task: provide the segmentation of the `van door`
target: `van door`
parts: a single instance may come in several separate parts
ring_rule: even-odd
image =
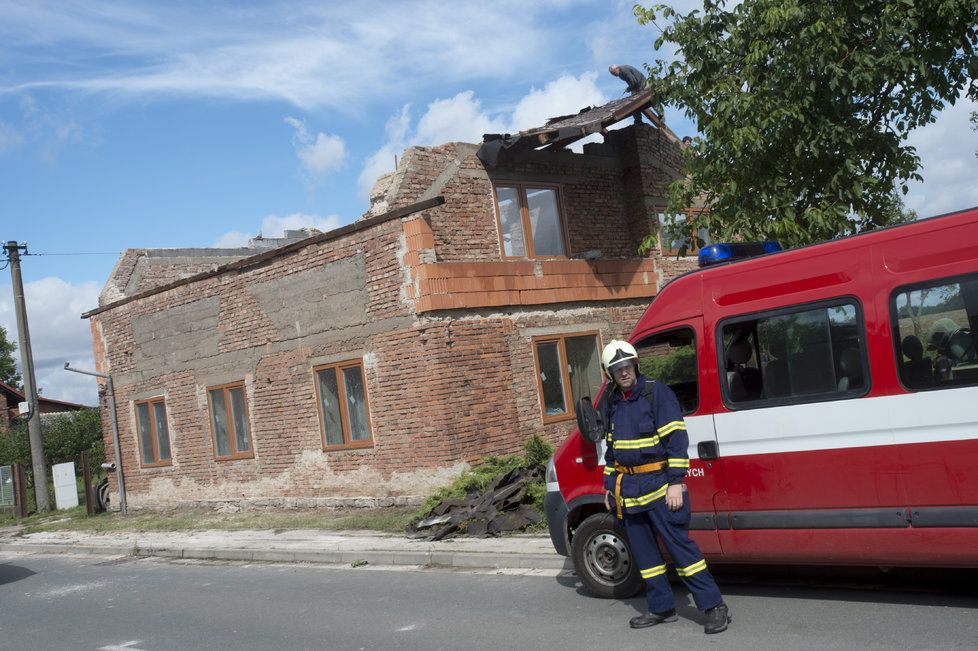
[[[975,405],[978,399],[978,272],[901,285],[892,292],[889,305],[897,354],[898,379],[906,392],[890,397],[892,423],[902,456],[913,527],[978,527],[978,410]]]
[[[725,486],[717,501],[718,520],[730,524],[719,532],[725,555],[739,561],[810,562],[870,560],[874,549],[867,542],[871,530],[907,528],[908,522],[898,454],[894,446],[884,397],[870,397],[871,379],[867,341],[867,323],[876,323],[872,306],[866,315],[858,298],[847,296],[721,319],[714,332],[718,363],[717,384],[723,405],[714,417]]]
[[[689,439],[690,468],[685,481],[693,514],[690,526],[691,535],[706,555],[719,555],[720,549],[717,533],[713,497],[724,486],[721,470],[712,458],[701,459],[697,451],[705,449],[708,458],[717,446],[709,394],[704,389],[702,360],[706,359],[704,353],[703,323],[701,317],[671,324],[641,336],[635,340],[640,370],[647,377],[666,384],[673,390],[682,406]]]

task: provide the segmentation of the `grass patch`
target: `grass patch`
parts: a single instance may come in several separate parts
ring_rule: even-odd
[[[167,512],[139,512],[123,515],[116,512],[104,513],[89,517],[82,508],[31,516],[22,520],[10,518],[0,524],[21,525],[23,534],[48,531],[76,531],[94,533],[133,532],[167,532],[203,530],[278,529],[367,530],[401,533],[416,513],[413,509],[398,507],[367,509],[323,509],[263,511],[242,511],[235,513],[222,513],[199,510],[182,510]]]

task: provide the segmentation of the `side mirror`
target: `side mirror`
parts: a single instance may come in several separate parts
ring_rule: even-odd
[[[578,427],[581,434],[586,440],[597,443],[603,439],[605,435],[605,429],[602,417],[596,411],[592,405],[589,397],[582,397],[578,402],[576,406],[576,412]]]

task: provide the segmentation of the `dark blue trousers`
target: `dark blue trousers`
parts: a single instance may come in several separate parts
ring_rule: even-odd
[[[642,576],[646,581],[647,599],[649,612],[660,613],[675,609],[675,601],[672,589],[666,575],[666,566],[658,545],[661,540],[684,583],[692,594],[696,606],[701,610],[708,610],[723,601],[715,580],[707,569],[704,558],[697,545],[689,537],[687,529],[690,519],[689,497],[684,493],[684,505],[679,511],[669,511],[664,498],[656,500],[651,510],[624,515],[624,522],[635,560]]]

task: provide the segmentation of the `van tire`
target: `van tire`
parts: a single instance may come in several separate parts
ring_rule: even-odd
[[[599,513],[587,517],[576,530],[572,539],[572,559],[577,575],[587,590],[598,597],[624,599],[635,595],[642,587],[642,581],[624,529],[611,513]]]

